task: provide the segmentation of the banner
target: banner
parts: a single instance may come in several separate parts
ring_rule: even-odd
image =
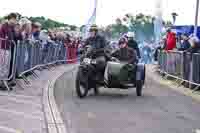
[[[89,35],[89,30],[91,26],[91,25],[96,24],[96,19],[97,5],[97,1],[99,0],[94,0],[94,9],[92,14],[88,21],[83,30],[83,38],[87,38]]]

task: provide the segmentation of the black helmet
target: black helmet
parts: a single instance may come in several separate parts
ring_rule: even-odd
[[[96,31],[97,33],[98,29],[98,26],[94,24],[94,25],[91,26],[89,30],[91,32]]]

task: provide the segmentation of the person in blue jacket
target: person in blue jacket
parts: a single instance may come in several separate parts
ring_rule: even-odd
[[[184,51],[190,48],[191,46],[189,42],[189,38],[187,34],[185,33],[184,32],[181,36],[181,39],[180,48],[177,49],[180,51]]]

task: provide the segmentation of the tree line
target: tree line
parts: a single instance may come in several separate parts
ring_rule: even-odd
[[[18,19],[19,19],[24,17],[28,19],[34,23],[35,22],[39,22],[42,26],[42,28],[47,30],[48,29],[58,28],[63,27],[68,29],[66,30],[70,30],[75,31],[78,27],[74,25],[71,25],[60,22],[47,18],[43,16],[37,17],[32,17],[22,16],[21,14],[17,13],[18,15]],[[0,22],[2,22],[7,19],[7,16],[2,16],[4,17],[0,17]]]
[[[108,38],[111,39],[118,39],[123,33],[127,33],[129,31],[135,32],[136,38],[138,40],[142,41],[147,40],[145,41],[150,41],[154,39],[154,23],[155,17],[149,15],[145,15],[141,13],[140,13],[136,15],[129,14],[125,14],[122,18],[117,18],[114,23],[109,25],[105,27],[102,27],[100,28],[100,32]],[[163,26],[170,26],[173,24],[169,21],[163,21]],[[83,30],[84,26],[84,25],[79,29]]]

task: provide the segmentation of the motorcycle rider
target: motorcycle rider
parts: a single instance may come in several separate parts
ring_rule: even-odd
[[[134,49],[135,50],[136,50],[138,58],[141,58],[140,51],[138,45],[138,43],[134,40],[135,34],[134,32],[128,32],[126,36],[127,36],[128,40],[128,45],[129,47]]]
[[[91,46],[93,50],[101,50],[103,51],[106,46],[107,42],[105,38],[104,37],[99,35],[98,32],[99,29],[98,29],[97,25],[92,25],[89,30],[90,36],[90,37],[86,39],[84,46],[84,47],[89,45],[90,46]]]
[[[88,55],[92,55],[92,58],[95,58],[97,61],[98,66],[96,71],[98,71],[94,74],[99,75],[95,77],[98,78],[98,81],[102,81],[103,83],[104,79],[104,73],[106,64],[106,60],[108,59],[105,52],[107,42],[105,38],[104,37],[99,35],[98,33],[99,29],[98,29],[97,25],[92,25],[89,30],[90,36],[91,37],[87,38],[83,46],[84,49],[86,46],[90,46],[91,48],[90,52],[86,54]],[[98,88],[94,88],[95,95],[99,93]],[[99,52],[94,52],[97,51]]]
[[[120,61],[130,63],[128,64],[133,64],[137,63],[138,59],[137,61],[137,55],[136,51],[132,48],[128,46],[128,40],[124,37],[122,37],[119,41],[119,48],[121,48],[117,50],[113,53],[112,54],[112,55],[110,56],[115,57],[120,60]]]
[[[119,40],[119,45],[120,49],[114,52],[111,56],[118,59],[121,62],[129,63],[123,68],[125,69],[121,70],[120,77],[119,77],[121,82],[126,81],[127,77],[131,78],[134,82],[135,78],[134,74],[136,71],[136,65],[138,61],[138,59],[137,55],[136,50],[133,49],[128,46],[128,42],[127,38],[124,37]],[[116,59],[112,59],[113,61]]]

